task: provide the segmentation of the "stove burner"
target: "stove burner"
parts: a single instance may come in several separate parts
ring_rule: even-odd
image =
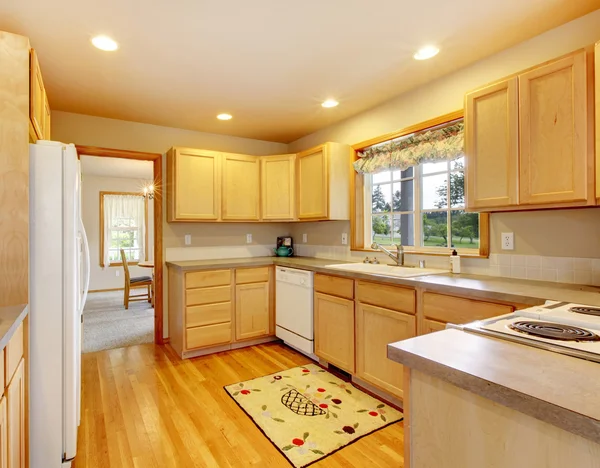
[[[600,337],[591,331],[578,327],[549,322],[519,321],[508,325],[510,329],[514,330],[518,332],[544,338],[565,341],[581,341],[585,342],[592,341],[600,341]]]
[[[581,306],[574,306],[569,309],[571,312],[595,316],[600,316],[600,308],[589,307]]]

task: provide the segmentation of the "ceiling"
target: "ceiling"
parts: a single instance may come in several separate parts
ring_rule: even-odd
[[[599,0],[450,0],[407,1],[391,0],[312,0],[297,2],[274,0],[151,0],[107,0],[100,2],[73,0],[2,0],[0,7],[0,29],[29,36],[33,47],[37,49],[52,109],[106,117],[287,143],[374,106],[397,95],[538,34],[599,8]],[[92,47],[89,39],[96,34],[107,34],[119,42],[120,50],[105,53]],[[438,44],[442,52],[430,61],[418,62],[411,57],[418,48],[429,43]],[[330,96],[340,101],[339,108],[323,109],[319,104]],[[222,122],[214,117],[224,111],[234,115],[232,121]]]
[[[153,180],[153,161],[146,161],[106,157],[99,157],[82,155],[80,159],[81,163],[81,171],[84,176],[95,176],[119,178],[139,179],[147,181]]]

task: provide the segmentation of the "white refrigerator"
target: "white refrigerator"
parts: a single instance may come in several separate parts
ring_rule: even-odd
[[[89,249],[81,216],[81,175],[75,146],[58,142],[39,141],[30,145],[30,377],[30,467],[35,468],[70,467],[77,450],[77,432],[80,419],[82,314],[89,285]]]

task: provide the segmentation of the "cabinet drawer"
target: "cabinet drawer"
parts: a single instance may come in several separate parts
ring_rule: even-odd
[[[422,334],[426,334],[445,330],[446,324],[442,322],[437,321],[428,319],[424,319],[423,322],[423,329]]]
[[[186,290],[186,306],[209,304],[220,302],[226,302],[231,300],[231,286],[221,286],[217,287],[196,289],[190,289]]]
[[[227,285],[231,285],[231,270],[215,270],[211,271],[206,271],[190,272],[186,273],[186,289],[196,288],[200,288],[218,286]]]
[[[231,322],[205,326],[190,328],[186,329],[186,349],[191,349],[230,343],[232,337]]]
[[[232,302],[222,302],[217,304],[199,305],[190,307],[186,307],[186,328],[216,324],[226,322],[230,322],[232,317]]]
[[[415,314],[415,298],[416,294],[415,290],[376,283],[357,281],[356,286],[356,299],[362,303],[378,306],[411,314]]]
[[[263,282],[267,282],[269,279],[269,267],[262,267],[258,268],[236,269],[236,284],[241,284]]]
[[[337,277],[328,275],[316,274],[314,280],[314,291],[349,299],[354,299],[354,281],[351,279]]]
[[[492,303],[469,299],[450,296],[434,293],[425,292],[423,296],[423,304],[425,317],[439,321],[452,323],[461,324],[505,314],[512,313],[514,309],[512,306]]]
[[[8,384],[15,372],[23,356],[24,346],[24,334],[23,323],[21,323],[10,340],[5,350],[5,383]]]

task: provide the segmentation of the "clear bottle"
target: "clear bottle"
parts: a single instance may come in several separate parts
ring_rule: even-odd
[[[450,262],[451,272],[455,274],[459,274],[461,271],[460,257],[457,252],[456,250],[453,250],[450,257]]]

